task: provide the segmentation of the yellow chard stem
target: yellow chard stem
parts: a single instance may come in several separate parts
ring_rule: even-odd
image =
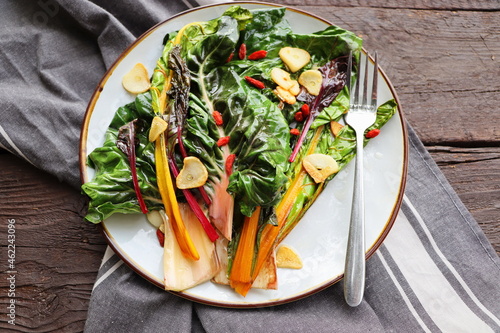
[[[173,219],[172,227],[182,253],[188,258],[195,260],[199,260],[199,255],[186,228],[182,219],[178,203],[176,198],[175,191],[168,164],[165,145],[165,136],[163,132],[155,143],[155,155],[156,165],[157,181],[162,200],[169,218]]]
[[[200,256],[186,228],[182,218],[177,200],[168,162],[168,157],[166,149],[166,144],[165,133],[162,133],[155,142],[155,157],[157,181],[160,194],[167,214],[172,221],[172,227],[175,237],[184,256],[193,260],[199,260]],[[168,99],[167,92],[171,87],[172,71],[168,71],[168,74],[162,70],[165,79],[161,92],[157,87],[153,87],[149,90],[153,96],[153,107],[156,114],[165,114]],[[174,41],[174,45],[179,44],[186,28],[194,24],[200,23],[192,23],[182,27]]]

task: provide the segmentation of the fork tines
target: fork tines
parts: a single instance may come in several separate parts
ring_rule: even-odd
[[[378,73],[378,57],[377,52],[375,52],[374,61],[374,67],[372,76],[371,95],[371,101],[367,101],[368,95],[368,70],[370,55],[368,52],[364,57],[360,57],[360,63],[358,67],[359,68],[362,62],[362,58],[365,58],[365,63],[364,78],[358,77],[356,80],[354,87],[354,91],[351,95],[351,105],[370,105],[375,109],[377,105]],[[353,59],[353,55],[352,50],[349,55],[348,64],[348,70],[346,83],[350,93],[352,90],[352,75]],[[363,87],[362,100],[360,104],[360,82],[363,78]]]

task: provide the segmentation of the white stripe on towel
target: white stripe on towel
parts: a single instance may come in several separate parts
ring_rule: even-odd
[[[191,8],[195,7],[193,5],[186,0],[182,0],[182,1],[187,7],[191,9]]]
[[[110,275],[117,269],[125,263],[121,260],[120,260],[116,263],[105,273],[96,281],[93,287],[93,290]]]
[[[498,325],[500,326],[500,319],[498,318],[485,307],[476,296],[460,275],[453,266],[447,259],[439,248],[432,235],[430,231],[425,224],[422,218],[416,209],[411,203],[409,199],[404,195],[404,200],[407,205],[410,209],[424,231],[433,249],[437,254],[442,261],[450,271],[460,284],[467,294],[476,305],[489,317]]]
[[[462,332],[494,332],[491,328],[468,307],[460,297],[432,259],[404,214],[400,212],[390,234],[383,243],[416,296],[429,316],[441,331],[457,333]],[[405,203],[409,203],[407,197]]]
[[[400,293],[403,299],[410,311],[424,331],[424,332],[432,332],[423,321],[411,303],[408,297],[404,291],[401,285],[395,276],[392,270],[386,261],[381,252],[382,251],[377,251],[376,253],[380,260],[382,264],[387,271],[394,284]]]
[[[106,249],[101,262],[100,268],[115,254],[113,250],[108,246]]]
[[[21,151],[14,143],[8,135],[7,133],[1,125],[0,126],[0,133],[5,139],[10,146],[17,152],[19,156],[23,158],[28,162],[33,165],[34,165]]]

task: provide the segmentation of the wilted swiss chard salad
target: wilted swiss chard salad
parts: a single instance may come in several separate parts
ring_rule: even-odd
[[[150,78],[140,63],[124,78],[124,88],[137,94],[134,101],[118,109],[106,133],[105,144],[89,154],[88,165],[96,170],[94,179],[81,186],[90,199],[87,221],[98,223],[115,213],[143,213],[157,229],[158,238],[164,249],[164,280],[166,289],[180,291],[209,280],[228,285],[244,296],[251,287],[276,289],[277,248],[320,194],[328,182],[355,156],[355,132],[341,120],[349,106],[349,92],[345,85],[347,74],[347,58],[351,50],[358,60],[362,41],[354,34],[335,26],[310,34],[295,34],[286,20],[284,8],[256,10],[233,6],[220,17],[206,22],[195,22],[165,36],[163,52]],[[376,123],[365,133],[368,142],[397,110],[395,101],[391,100],[378,107]]]

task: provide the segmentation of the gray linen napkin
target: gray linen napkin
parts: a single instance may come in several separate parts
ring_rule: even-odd
[[[160,290],[133,272],[109,248],[105,255],[93,291],[85,331],[90,332],[383,332],[500,332],[500,261],[479,227],[456,195],[411,128],[409,126],[410,146],[410,164],[405,198],[394,227],[382,246],[367,263],[367,283],[364,301],[358,308],[349,308],[342,299],[342,282],[298,302],[268,308],[244,310],[217,308],[191,302]],[[127,0],[117,3],[100,0],[43,0],[37,1],[20,0],[0,3],[0,147],[79,188],[78,147],[81,121],[88,101],[99,79],[127,45],[148,28],[178,12],[200,4],[218,2],[214,0],[194,1]]]

